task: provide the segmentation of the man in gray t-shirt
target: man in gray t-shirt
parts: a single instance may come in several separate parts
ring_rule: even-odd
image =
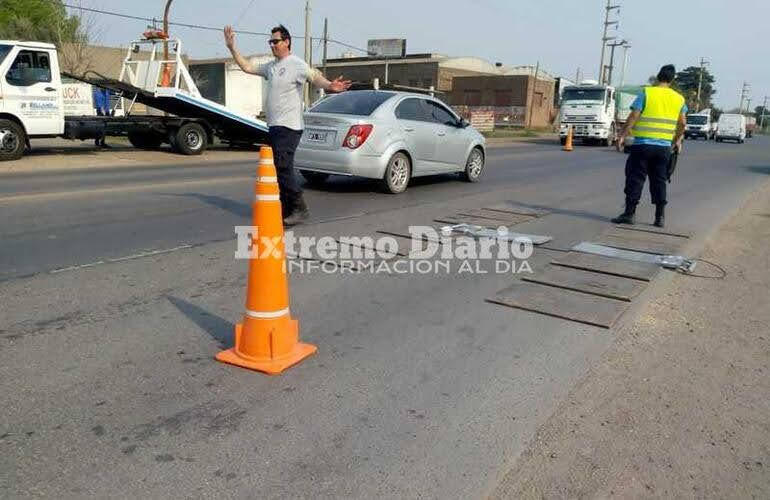
[[[310,67],[301,59],[291,54],[291,35],[282,24],[271,30],[270,46],[275,60],[255,67],[239,53],[235,46],[235,36],[231,25],[224,28],[225,42],[235,61],[244,72],[260,76],[267,80],[266,114],[270,140],[274,153],[285,225],[293,225],[305,221],[309,216],[309,211],[303,197],[294,169],[294,155],[302,134],[303,125],[303,87],[306,81],[329,92],[342,92],[348,89],[352,83],[339,77],[333,81],[327,80],[319,71]]]

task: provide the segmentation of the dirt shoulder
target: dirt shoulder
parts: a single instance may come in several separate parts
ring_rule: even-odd
[[[710,240],[701,257],[722,265],[729,274],[722,280],[677,276],[664,294],[643,308],[638,320],[619,333],[617,343],[585,377],[540,431],[494,492],[491,498],[596,498],[619,497],[770,498],[770,264],[770,183],[766,183]],[[715,273],[713,269],[700,264],[695,273]]]

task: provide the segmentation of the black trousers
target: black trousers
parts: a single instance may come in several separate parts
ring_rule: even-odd
[[[631,145],[630,153],[626,163],[625,171],[626,179],[625,186],[626,204],[632,207],[639,203],[646,178],[649,177],[650,182],[649,186],[652,204],[664,206],[667,202],[666,186],[668,165],[671,153],[670,147],[650,145]]]
[[[269,128],[269,137],[274,156],[274,160],[277,172],[282,208],[285,216],[293,212],[302,196],[302,192],[294,166],[294,156],[303,132],[284,127],[277,126]]]

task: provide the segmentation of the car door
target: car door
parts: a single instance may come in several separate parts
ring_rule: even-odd
[[[55,55],[51,51],[43,49],[21,49],[16,55],[5,74],[3,80],[4,95],[7,100],[6,105],[6,111],[16,114],[22,118],[29,136],[50,135],[57,135],[63,133],[63,111],[61,107],[60,87]]]
[[[463,128],[459,126],[460,120],[448,109],[442,104],[436,101],[430,100],[426,102],[431,112],[432,119],[436,126],[437,144],[435,159],[444,171],[457,171],[465,166],[466,158],[465,158],[469,145],[469,141],[467,131]]]
[[[423,175],[441,170],[434,161],[438,138],[430,110],[425,104],[425,100],[418,97],[407,97],[398,104],[395,110],[397,125],[400,129],[413,160],[413,175]]]

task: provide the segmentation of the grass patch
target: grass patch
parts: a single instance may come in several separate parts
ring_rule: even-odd
[[[545,129],[536,129],[514,128],[498,128],[490,132],[481,132],[487,138],[508,138],[531,137],[538,137],[548,131]]]

